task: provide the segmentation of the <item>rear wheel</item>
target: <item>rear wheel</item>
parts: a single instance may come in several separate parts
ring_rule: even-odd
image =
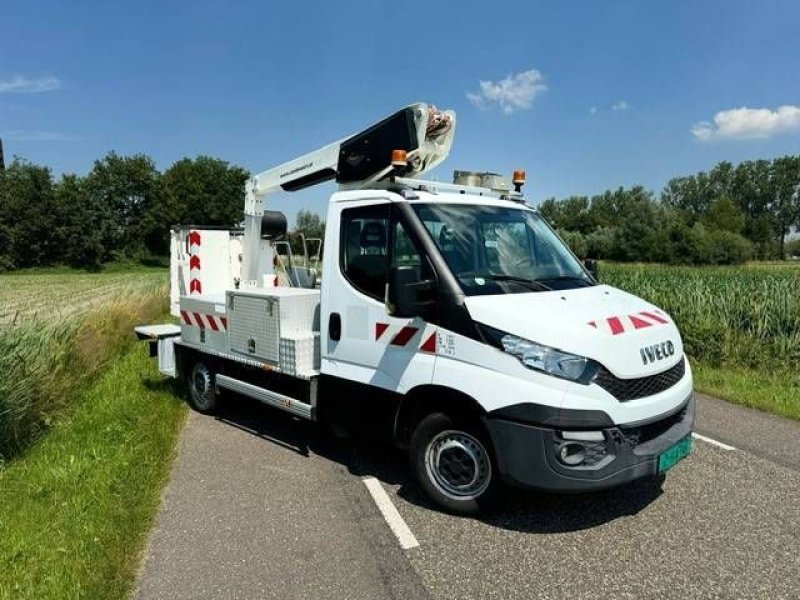
[[[188,380],[189,396],[189,402],[192,407],[199,412],[206,414],[212,413],[215,409],[217,404],[214,381],[214,373],[204,362],[198,362],[194,364]]]
[[[470,423],[460,424],[445,413],[432,413],[421,420],[413,433],[410,446],[410,456],[416,476],[428,496],[444,509],[457,514],[474,514],[487,506],[494,494],[497,479],[491,447],[478,425]]]

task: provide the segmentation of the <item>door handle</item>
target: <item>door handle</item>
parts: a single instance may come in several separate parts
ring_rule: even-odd
[[[341,326],[342,328],[341,315],[335,312],[330,314],[329,321],[329,338],[334,341],[339,341],[341,336]]]

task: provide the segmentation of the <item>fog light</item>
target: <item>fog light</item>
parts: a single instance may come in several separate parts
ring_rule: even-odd
[[[578,466],[584,461],[586,448],[583,444],[575,442],[570,442],[562,445],[559,451],[559,458],[565,465],[572,466]]]

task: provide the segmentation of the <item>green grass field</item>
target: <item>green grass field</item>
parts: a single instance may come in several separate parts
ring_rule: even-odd
[[[171,383],[160,378],[144,344],[129,347],[91,386],[77,396],[48,433],[23,456],[0,471],[0,599],[88,598],[97,599],[127,597],[133,584],[141,553],[160,501],[185,410]]]
[[[796,263],[758,263],[742,267],[670,267],[655,265],[602,264],[601,281],[638,295],[668,311],[680,328],[687,353],[694,363],[696,388],[728,400],[800,420],[800,376],[796,367],[800,360],[800,266]]]

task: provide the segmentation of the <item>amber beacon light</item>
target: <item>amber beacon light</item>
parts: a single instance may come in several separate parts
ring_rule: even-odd
[[[394,149],[392,152],[392,157],[391,162],[392,166],[397,167],[407,167],[407,154],[406,150],[400,149]]]
[[[512,182],[515,188],[515,192],[521,192],[521,188],[526,182],[526,172],[523,170],[515,170],[513,173]]]

